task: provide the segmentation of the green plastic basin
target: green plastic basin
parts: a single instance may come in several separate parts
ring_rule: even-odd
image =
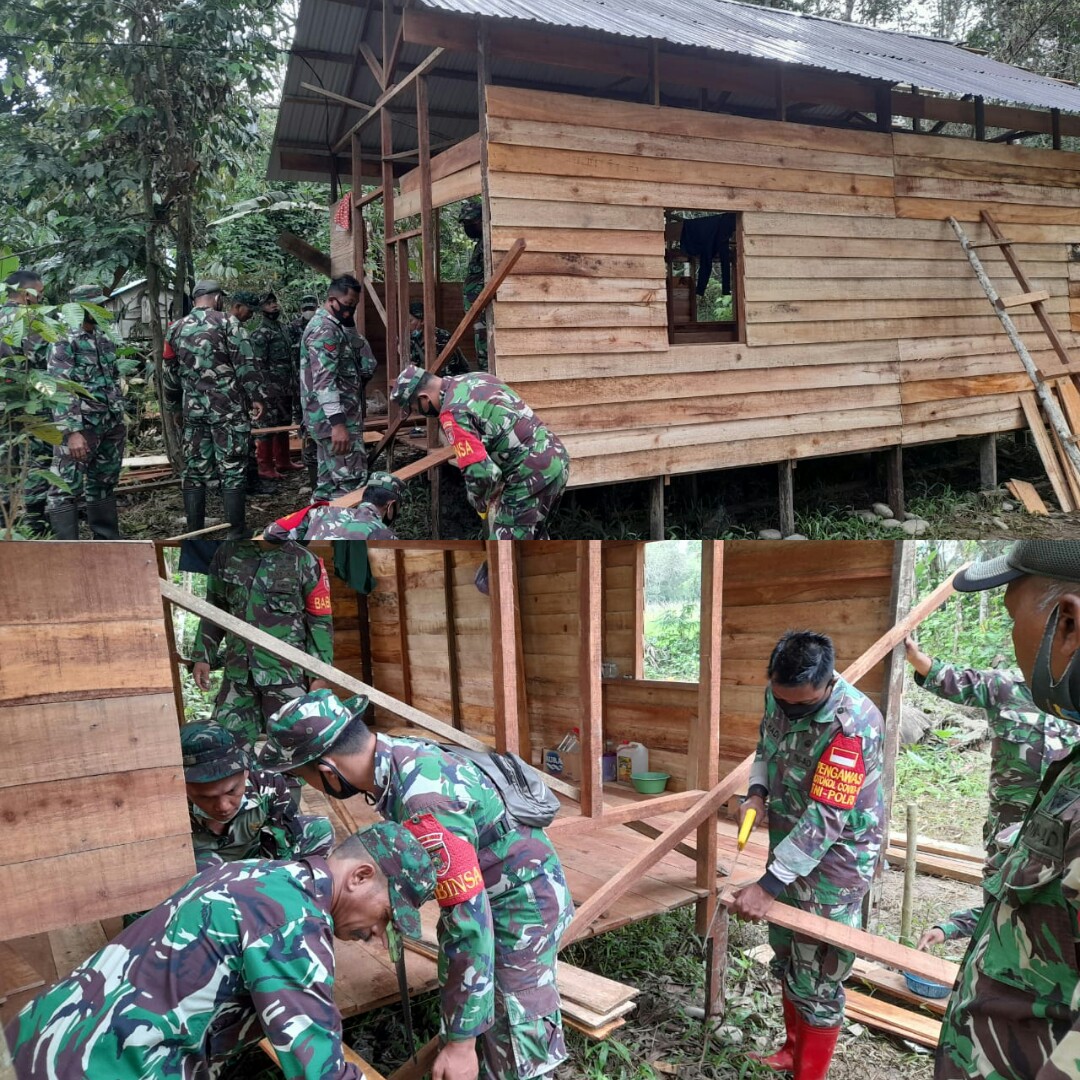
[[[648,794],[660,793],[664,791],[671,775],[663,772],[646,772],[641,774],[632,775],[631,780],[634,787],[639,793]]]

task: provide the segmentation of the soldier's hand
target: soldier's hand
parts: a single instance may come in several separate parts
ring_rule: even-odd
[[[433,1062],[431,1073],[432,1080],[474,1080],[478,1077],[479,1069],[474,1038],[456,1041],[450,1041],[445,1044]]]
[[[741,828],[746,815],[751,808],[756,811],[755,829],[764,818],[765,812],[765,806],[764,801],[761,796],[756,794],[750,796],[744,801],[740,805],[738,817],[738,823]]]
[[[84,435],[80,432],[74,432],[68,435],[65,445],[70,456],[76,462],[85,462],[89,456],[89,445]]]
[[[322,689],[331,689],[330,683],[325,680],[320,678],[317,678],[310,681],[308,689],[310,694]]]
[[[204,661],[200,661],[195,663],[192,669],[192,673],[194,681],[197,687],[204,692],[209,691],[210,687],[210,664]]]
[[[928,951],[932,946],[944,943],[946,939],[943,931],[939,927],[935,926],[925,930],[919,939],[916,948],[921,951]]]
[[[764,918],[775,902],[774,898],[756,882],[741,889],[735,893],[730,910],[741,918],[752,921],[757,921]]]
[[[262,401],[255,401],[252,405],[251,412],[251,416],[253,420],[257,421],[261,419],[265,412],[265,407]]]
[[[921,649],[913,636],[909,634],[904,641],[906,659],[920,675],[927,676],[932,665],[932,658]]]
[[[332,450],[335,455],[343,455],[348,452],[351,442],[347,427],[343,424],[334,424],[331,429],[331,446]]]

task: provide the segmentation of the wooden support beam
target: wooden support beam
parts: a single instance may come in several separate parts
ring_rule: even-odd
[[[393,475],[405,483],[448,461],[455,456],[453,447],[441,447],[422,458],[394,471]],[[337,507],[350,507],[358,505],[363,499],[365,488],[361,488],[331,501],[330,505]]]
[[[407,75],[394,85],[387,88],[367,111],[345,134],[332,148],[336,151],[341,150],[353,134],[358,132],[379,113],[385,113],[384,107],[436,63],[444,50],[437,47]]]
[[[997,456],[997,436],[995,432],[979,438],[979,453],[980,485],[982,490],[987,491],[996,489],[998,485]]]
[[[654,839],[661,835],[662,830],[645,822],[639,821],[624,822],[625,827],[641,835]],[[672,850],[696,863],[698,858],[698,851],[696,847],[685,843],[680,843]]]
[[[602,649],[602,541],[579,541],[577,547],[579,649],[579,716],[581,759],[581,813],[589,818],[603,814],[603,792],[601,770],[601,758],[603,751],[603,705],[601,675]]]
[[[356,207],[356,196],[359,191],[359,179],[362,169],[362,149],[359,135],[352,135],[351,140],[352,183],[353,187],[350,219],[352,235],[353,272],[362,285],[365,279],[366,245],[366,226],[363,215],[362,209]],[[356,329],[363,337],[366,333],[366,305],[363,301],[363,289],[361,289],[360,302],[354,314]]]
[[[633,623],[633,677],[638,680],[643,679],[645,605],[645,547],[643,543],[636,543],[634,555],[634,596]]]
[[[906,508],[906,503],[903,470],[903,448],[898,445],[886,451],[887,502],[893,512],[894,518],[903,521]]]
[[[531,749],[528,745],[522,746],[519,725],[517,684],[523,673],[518,670],[516,636],[517,583],[511,542],[490,541],[486,543],[490,588],[491,631],[496,749],[531,758]]]
[[[984,97],[979,96],[974,97],[974,116],[973,135],[976,140],[981,141],[986,141],[986,114]]]
[[[456,642],[456,604],[454,594],[454,579],[453,575],[454,559],[453,552],[445,549],[442,554],[443,570],[444,599],[448,673],[450,693],[451,715],[453,726],[459,730],[463,728],[461,711],[460,688],[460,671],[458,661]]]
[[[395,581],[398,610],[397,615],[397,624],[399,647],[399,665],[401,673],[403,699],[410,704],[412,703],[411,668],[408,651],[409,635],[408,631],[404,560],[405,552],[400,547],[394,549]]]
[[[376,311],[385,327],[387,324],[387,315],[386,310],[369,276],[365,276],[362,280],[365,288],[369,296]]]
[[[361,671],[363,681],[369,684],[373,682],[373,662],[369,604],[367,595],[357,592],[356,596],[357,602],[358,635],[361,657]]]
[[[181,659],[176,640],[172,608],[163,599],[162,603],[166,640],[169,656],[175,706],[178,726],[184,724],[185,714],[182,686],[179,674],[179,664]],[[159,578],[165,579],[169,578],[163,546],[155,545],[157,563]]]
[[[382,66],[377,59],[371,49],[365,42],[361,41],[358,47],[358,51],[368,65],[369,69],[379,85],[381,89],[385,90],[386,84],[386,78]],[[362,105],[361,108],[367,108],[367,105]]]
[[[1053,107],[1050,111],[1051,127],[1051,137],[1052,149],[1057,150],[1062,150],[1062,139],[1061,110]]]
[[[298,236],[288,231],[284,231],[278,234],[276,241],[281,249],[326,278],[331,278],[331,261],[329,256]]]
[[[657,476],[649,479],[649,540],[663,540],[665,536],[664,507],[664,476]]]
[[[606,804],[605,812],[602,818],[589,818],[576,813],[557,816],[547,828],[548,834],[556,834],[565,829],[571,830],[577,835],[595,832],[618,825],[673,813],[680,813],[694,806],[706,793],[698,789],[683,792],[669,793],[617,805]]]
[[[243,640],[281,659],[354,694],[365,695],[377,707],[405,722],[413,724],[447,742],[477,750],[491,749],[488,744],[466,732],[457,730],[451,725],[366,683],[343,671],[314,657],[227,613],[168,581],[161,579],[158,584],[165,599],[219,626]],[[546,774],[543,779],[555,791],[576,799],[577,788]]]
[[[796,532],[794,506],[794,462],[788,459],[778,463],[778,483],[780,532],[782,536],[788,536]]]

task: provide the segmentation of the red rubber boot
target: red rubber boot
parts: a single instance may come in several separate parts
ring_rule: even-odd
[[[795,1067],[794,1060],[794,1055],[800,1020],[797,1011],[784,993],[782,999],[783,1011],[786,1033],[785,1041],[781,1048],[772,1054],[767,1056],[755,1053],[751,1053],[746,1056],[756,1061],[777,1072],[793,1072]]]
[[[256,439],[256,458],[258,469],[258,475],[261,479],[276,480],[282,479],[281,475],[276,470],[274,466],[274,445],[271,437],[261,437]]]
[[[291,458],[290,447],[290,436],[288,432],[279,432],[274,437],[274,463],[278,472],[283,473],[294,471],[303,471],[305,467],[299,463],[294,463]]]
[[[799,1025],[794,1073],[795,1080],[826,1080],[827,1075],[841,1028],[839,1026],[832,1028],[813,1027],[800,1018]]]

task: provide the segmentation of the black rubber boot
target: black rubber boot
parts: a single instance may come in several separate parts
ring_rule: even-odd
[[[187,523],[186,529],[189,533],[205,528],[206,487],[184,487],[183,492],[184,511]]]
[[[246,505],[246,492],[242,489],[225,489],[222,493],[225,517],[230,526],[226,537],[230,539],[246,539],[245,521]]]
[[[311,501],[314,501],[314,492],[317,481],[317,462],[308,462],[307,465],[309,484],[311,488]]]
[[[79,540],[79,517],[77,503],[68,503],[58,509],[49,511],[47,516],[55,539],[60,540]]]
[[[121,539],[119,528],[117,504],[115,496],[109,496],[98,501],[88,502],[86,508],[88,524],[94,540],[117,540]]]

